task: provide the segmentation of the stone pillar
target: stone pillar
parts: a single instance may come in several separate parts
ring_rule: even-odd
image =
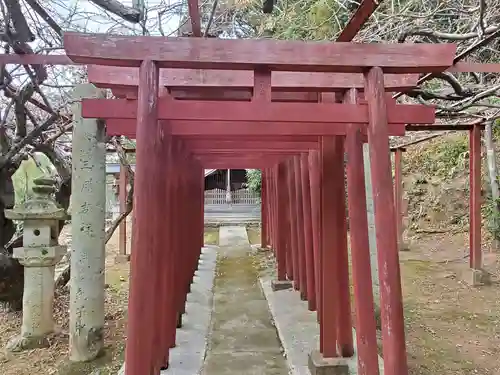
[[[74,101],[72,108],[74,122],[73,126],[72,169],[72,206],[71,210],[72,222],[72,241],[70,295],[70,360],[78,362],[92,360],[101,352],[103,345],[103,339],[102,330],[104,325],[105,247],[104,237],[105,233],[105,209],[106,205],[105,176],[105,131],[103,122],[95,119],[84,119],[81,115],[81,98],[104,98],[104,91],[96,89],[92,84],[82,84],[76,86],[73,92]]]
[[[7,350],[14,351],[19,351],[48,346],[47,335],[53,332],[54,328],[53,314],[54,282],[55,265],[60,261],[66,252],[66,246],[58,246],[59,227],[58,221],[68,219],[64,209],[60,208],[51,197],[55,191],[54,180],[41,178],[34,180],[33,197],[9,210],[5,210],[5,216],[9,219],[23,221],[23,247],[14,248],[13,256],[25,267],[24,278],[23,313],[21,334],[10,340],[7,345]]]

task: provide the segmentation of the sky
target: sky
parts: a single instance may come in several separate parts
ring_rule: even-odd
[[[68,29],[75,27],[84,28],[89,32],[102,33],[133,34],[142,34],[142,30],[140,26],[121,20],[120,18],[105,12],[88,0],[46,0],[53,11],[63,18],[71,20],[67,26]],[[151,35],[160,35],[159,18],[160,12],[173,6],[180,4],[180,0],[145,0],[145,5],[147,18],[146,27],[148,31]],[[165,35],[175,32],[178,27],[180,18],[177,10],[181,7],[167,12],[161,17],[161,27]],[[132,0],[120,0],[121,3],[127,6],[132,6]]]

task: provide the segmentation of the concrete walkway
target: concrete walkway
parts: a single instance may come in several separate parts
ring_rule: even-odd
[[[268,308],[268,304],[259,285],[258,272],[245,228],[229,226],[220,228],[219,242],[220,246],[216,270],[216,278],[214,288],[214,303],[207,355],[201,375],[288,375],[288,368],[282,353],[282,349]]]

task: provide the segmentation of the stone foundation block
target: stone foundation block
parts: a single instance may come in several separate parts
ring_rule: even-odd
[[[342,358],[324,358],[322,354],[318,351],[314,351],[309,354],[308,361],[308,367],[311,375],[349,375],[349,368],[346,359]]]
[[[491,280],[490,275],[487,271],[480,269],[472,269],[468,268],[464,273],[463,278],[470,286],[478,286],[487,285],[491,283]]]
[[[130,261],[130,254],[120,254],[115,257],[115,264],[126,263]]]
[[[287,280],[272,280],[271,283],[271,287],[273,291],[277,291],[291,289],[293,286],[291,281]]]

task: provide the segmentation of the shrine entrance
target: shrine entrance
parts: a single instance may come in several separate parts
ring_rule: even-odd
[[[112,89],[117,99],[90,98],[82,100],[82,117],[105,119],[107,135],[124,135],[137,140],[135,188],[135,212],[125,371],[127,375],[157,374],[169,364],[169,348],[175,346],[176,330],[203,243],[203,206],[204,168],[237,168],[262,169],[263,246],[272,246],[277,262],[276,290],[291,284],[317,315],[320,328],[320,348],[310,348],[312,366],[343,366],[337,359],[358,354],[358,374],[378,375],[377,342],[370,268],[362,144],[368,142],[372,172],[380,284],[384,369],[385,375],[404,375],[408,373],[406,354],[398,252],[398,240],[388,136],[405,134],[405,124],[433,124],[435,109],[418,105],[399,105],[386,93],[415,86],[419,73],[441,72],[453,65],[455,45],[318,43],[263,40],[236,40],[121,36],[67,33],[64,37],[64,46],[69,58],[76,63],[103,65],[89,67],[89,81],[100,87]],[[356,320],[351,322],[344,171],[347,165],[347,193]],[[357,335],[354,343],[351,329],[354,325]],[[193,234],[193,222],[200,229]]]

